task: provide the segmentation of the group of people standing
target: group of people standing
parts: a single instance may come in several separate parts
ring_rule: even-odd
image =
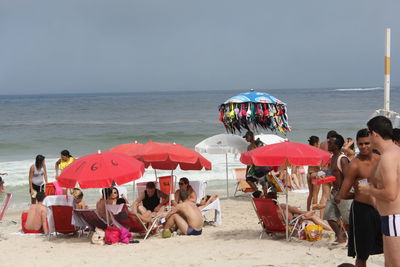
[[[45,191],[45,186],[48,182],[47,168],[45,161],[45,156],[41,155],[37,155],[35,159],[35,163],[30,167],[29,172],[29,190],[31,198],[31,202],[33,205],[36,201],[36,193]],[[63,150],[60,154],[60,158],[55,164],[56,177],[58,177],[61,172],[69,165],[74,161],[74,156],[73,158],[68,150]]]
[[[321,215],[329,224],[335,233],[337,243],[346,244],[346,231],[348,238],[348,256],[356,257],[356,266],[365,266],[369,256],[384,253],[385,259],[385,266],[400,266],[400,255],[398,251],[400,247],[400,149],[398,142],[400,138],[400,129],[393,129],[390,119],[383,116],[377,116],[368,121],[367,127],[358,131],[356,137],[356,144],[359,150],[357,155],[348,154],[350,146],[345,146],[346,142],[344,138],[334,131],[330,131],[327,136],[327,140],[320,144],[320,148],[329,150],[332,154],[329,166],[318,166],[310,167],[308,177],[310,181],[319,177],[332,176],[336,178],[334,182],[322,185],[322,194],[321,201],[317,204],[318,188],[310,183],[310,194],[307,200],[307,209],[324,209]],[[316,145],[316,137],[310,137],[310,145]]]

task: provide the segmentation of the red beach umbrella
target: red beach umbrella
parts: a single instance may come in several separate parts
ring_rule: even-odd
[[[253,150],[243,153],[240,158],[241,162],[247,165],[266,166],[281,166],[287,162],[291,165],[300,166],[300,165],[313,166],[317,166],[323,163],[325,164],[329,162],[331,154],[316,147],[304,144],[286,141],[279,143],[265,146],[257,148]]]
[[[167,170],[175,170],[178,166],[183,170],[200,170],[202,169],[211,170],[211,162],[204,158],[202,155],[195,151],[178,144],[166,143],[161,143],[149,141],[148,143],[143,145],[141,148],[130,152],[128,155],[132,156],[142,161],[146,164],[146,168],[150,166],[154,169]]]
[[[118,186],[138,179],[144,174],[144,163],[136,159],[119,153],[107,152],[99,152],[94,154],[88,155],[75,160],[72,164],[67,167],[57,179],[61,187],[74,188],[77,182],[82,189],[91,188],[104,188],[111,187],[114,181]]]
[[[143,146],[143,144],[135,142],[133,143],[121,144],[114,147],[109,150],[109,152],[112,152],[126,154],[126,155],[131,152],[136,150],[140,150]]]

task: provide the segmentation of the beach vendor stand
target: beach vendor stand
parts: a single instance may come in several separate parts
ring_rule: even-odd
[[[315,147],[309,145],[286,141],[279,143],[257,148],[242,154],[240,160],[243,164],[261,166],[285,166],[286,168],[290,166],[316,166],[329,163],[330,157],[330,153]],[[288,192],[283,189],[286,199],[286,237],[288,240]]]
[[[134,158],[119,153],[109,152],[101,152],[96,153],[78,158],[65,169],[57,179],[60,185],[67,188],[74,188],[78,184],[80,188],[84,189],[91,188],[109,188],[115,184],[120,185],[139,179],[143,174],[145,170],[144,163]],[[108,212],[106,212],[108,223]]]
[[[220,115],[219,119],[224,125],[228,133],[235,133],[236,131],[240,132],[243,130],[247,130],[258,131],[259,128],[262,129],[274,131],[278,131],[285,134],[291,130],[288,121],[287,109],[286,104],[273,96],[263,92],[258,92],[251,89],[249,92],[243,93],[230,98],[220,105],[219,108]]]

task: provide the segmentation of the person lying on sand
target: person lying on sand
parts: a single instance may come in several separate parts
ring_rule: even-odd
[[[173,207],[171,211],[167,214],[166,219],[167,219],[162,235],[164,238],[171,237],[171,229],[176,226],[180,231],[184,235],[201,235],[204,221],[200,211],[198,207],[192,201],[188,199],[188,195],[186,191],[181,191],[181,198],[182,202]]]
[[[47,210],[46,206],[43,205],[43,201],[46,196],[45,193],[40,191],[41,192],[37,192],[36,199],[36,204],[32,204],[28,212],[27,219],[25,225],[26,230],[37,231],[42,230],[44,234],[48,234],[49,232],[47,221]]]

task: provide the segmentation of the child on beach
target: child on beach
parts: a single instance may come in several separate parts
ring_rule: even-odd
[[[47,207],[42,204],[43,201],[46,196],[44,192],[38,192],[36,196],[36,204],[32,204],[28,212],[28,214],[26,222],[24,227],[28,230],[35,231],[42,230],[44,234],[48,234],[49,232],[47,221]]]
[[[76,188],[74,188],[72,194],[74,198],[74,205],[75,209],[87,209],[88,206],[87,206],[83,200],[83,193],[80,189]]]

